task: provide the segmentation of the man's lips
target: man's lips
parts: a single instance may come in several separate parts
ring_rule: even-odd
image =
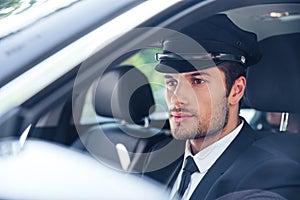
[[[181,122],[189,119],[193,117],[194,117],[194,115],[190,113],[186,112],[170,112],[170,117],[173,121],[177,122]]]

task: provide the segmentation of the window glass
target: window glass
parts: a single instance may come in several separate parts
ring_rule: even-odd
[[[0,25],[6,27],[5,29],[1,29],[0,36],[1,38],[26,27],[43,18],[59,10],[66,8],[79,1],[80,0],[66,0],[62,1],[44,0],[7,0],[5,1],[0,1]]]
[[[167,106],[164,99],[164,87],[163,74],[156,71],[155,67],[158,63],[159,62],[155,60],[155,54],[160,52],[161,54],[162,50],[158,48],[151,48],[147,49],[144,49],[135,54],[123,62],[122,65],[126,65],[127,64],[132,65],[139,69],[142,73],[143,72],[148,79],[149,83],[150,83],[156,105],[154,113],[151,116],[152,119],[165,119],[167,116]]]
[[[98,123],[102,123],[111,122],[113,119],[110,118],[97,115],[94,109],[93,100],[93,92],[97,79],[90,87],[86,94],[82,111],[80,119],[80,124],[82,125],[86,125]]]

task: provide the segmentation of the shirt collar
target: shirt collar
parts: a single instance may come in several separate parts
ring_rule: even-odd
[[[242,121],[233,131],[216,142],[210,145],[199,152],[195,155],[192,155],[192,154],[189,147],[189,141],[187,141],[185,151],[184,158],[184,162],[186,159],[186,157],[191,156],[194,160],[201,174],[202,173],[206,173],[209,169],[221,155],[225,150],[231,143],[238,134],[242,128],[244,124],[244,120],[242,120]],[[185,162],[184,165],[182,166],[185,166]]]

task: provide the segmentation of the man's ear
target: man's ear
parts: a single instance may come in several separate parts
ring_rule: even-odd
[[[228,100],[229,105],[238,105],[240,101],[243,97],[246,85],[246,78],[244,76],[240,76],[240,77],[236,79],[232,87],[229,95]]]

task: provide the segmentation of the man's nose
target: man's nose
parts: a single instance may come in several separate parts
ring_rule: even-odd
[[[182,106],[187,104],[188,102],[188,96],[190,92],[188,88],[190,87],[187,87],[183,84],[187,84],[182,82],[178,84],[176,88],[173,92],[171,98],[171,104],[175,106],[176,107],[182,107]]]

